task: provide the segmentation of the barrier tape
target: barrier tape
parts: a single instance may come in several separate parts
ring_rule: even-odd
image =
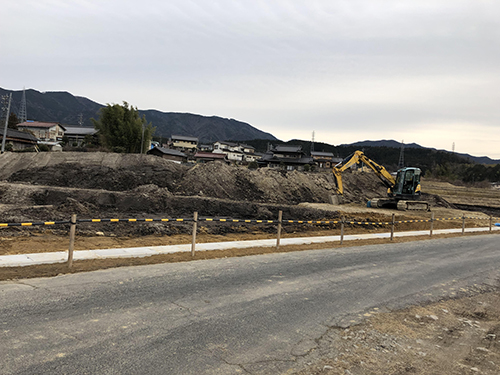
[[[128,219],[78,219],[75,223],[104,223],[127,222],[193,222],[194,218],[176,218],[172,219],[162,218],[157,218],[151,219],[147,218],[137,219],[132,218]],[[248,223],[255,223],[276,224],[280,222],[276,220],[238,219],[210,218],[198,218],[198,221],[215,222]],[[43,226],[67,224],[72,224],[68,219],[63,221],[28,222],[20,223],[0,223],[0,227],[22,226]],[[343,222],[339,220],[332,221],[330,220],[325,221],[303,220],[282,220],[282,224],[290,223],[303,224],[339,224]],[[393,222],[379,222],[353,221],[346,220],[343,224],[372,225],[391,225]],[[433,221],[430,219],[423,219],[419,220],[407,220],[395,221],[394,224],[411,223],[427,223]],[[453,217],[449,218],[438,218],[432,219],[436,221],[461,220],[465,217]],[[490,220],[490,217],[467,217],[466,215],[465,219]],[[491,217],[492,220],[500,220],[500,218]]]
[[[136,219],[130,218],[132,219],[79,219],[78,218],[77,223],[94,223],[117,222],[192,222],[193,220],[192,218],[188,218],[186,219],[182,218],[174,219],[166,219],[162,218],[150,219],[145,218],[143,219]]]
[[[15,223],[0,223],[0,227],[17,226],[34,226],[53,225],[66,224],[70,224],[69,220],[65,221],[55,221],[39,222],[35,222]]]

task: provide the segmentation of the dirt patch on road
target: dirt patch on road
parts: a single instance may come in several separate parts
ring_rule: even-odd
[[[400,375],[405,374],[434,375],[460,375],[479,374],[496,375],[500,373],[500,293],[492,287],[478,286],[468,290],[457,291],[457,295],[473,295],[420,306],[414,306],[398,311],[382,313],[378,308],[364,314],[369,317],[361,324],[345,328],[332,329],[319,340],[317,349],[322,351],[322,359],[293,374],[298,375]]]

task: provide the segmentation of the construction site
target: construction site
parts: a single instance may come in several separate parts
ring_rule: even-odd
[[[460,186],[422,179],[421,200],[429,205],[429,210],[407,210],[367,207],[368,200],[387,197],[387,189],[373,171],[348,171],[342,172],[343,191],[341,204],[338,204],[338,185],[333,173],[279,171],[267,168],[252,170],[241,166],[212,163],[192,166],[176,164],[151,155],[113,154],[113,153],[5,153],[0,158],[0,223],[23,223],[24,222],[69,220],[75,213],[79,219],[134,218],[192,218],[195,211],[201,217],[276,220],[282,210],[283,220],[337,220],[344,218],[357,222],[371,222],[370,225],[347,224],[346,230],[350,233],[377,233],[389,230],[387,226],[375,222],[390,222],[394,218],[409,221],[434,218],[463,217],[466,227],[487,226],[492,217],[500,216],[500,190]],[[467,374],[481,371],[482,374],[498,374],[500,351],[495,339],[500,327],[500,309],[496,287],[480,287],[457,294],[457,300],[435,300],[433,304],[415,306],[401,311],[374,313],[356,326],[340,328],[333,338],[321,347],[324,354],[299,374],[434,374],[439,363],[440,373]],[[192,225],[183,222],[80,223],[76,232],[75,250],[125,248],[190,243]],[[70,271],[65,264],[48,264],[28,267],[0,268],[0,281],[89,271],[106,268],[270,253],[276,251],[274,248],[257,248],[197,252],[196,258],[187,253],[138,258],[77,261]],[[14,227],[0,228],[0,256],[43,252],[67,251],[69,225]],[[263,223],[202,222],[198,225],[198,242],[221,242],[275,238],[276,225]],[[340,233],[340,225],[297,223],[283,225],[283,237],[326,236]],[[361,240],[342,245],[337,243],[280,247],[281,252],[387,243],[388,240]],[[429,229],[429,222],[411,222],[397,225],[396,231]],[[453,342],[442,350],[435,350],[436,342],[442,343],[444,329],[453,332]],[[433,228],[461,228],[462,220],[436,221]],[[428,239],[428,236],[395,239],[394,242]],[[441,371],[445,362],[448,372]],[[444,360],[453,357],[453,362]]]
[[[455,217],[463,215],[481,217],[500,216],[500,192],[494,189],[472,188],[434,181],[423,181],[421,200],[429,205],[429,210],[403,210],[367,207],[367,201],[387,197],[387,189],[374,172],[346,170],[343,174],[342,204],[330,204],[339,200],[337,182],[333,173],[290,172],[264,168],[256,170],[218,163],[200,164],[194,166],[180,165],[151,155],[99,153],[6,153],[0,158],[0,214],[4,223],[68,220],[75,213],[79,219],[178,218],[192,218],[194,211],[201,217],[264,220],[277,220],[279,211],[283,211],[283,220],[337,220],[343,217],[356,222],[388,222],[395,216],[396,220],[430,219],[432,213],[437,218]],[[91,223],[78,225],[75,249],[103,249],[117,247],[132,247],[136,244],[157,245],[190,243],[191,226],[181,223]],[[67,250],[68,225],[59,226],[17,227],[2,228],[0,255]],[[204,223],[198,229],[200,242],[228,241],[272,238],[277,230],[275,225],[258,224]],[[283,236],[306,236],[336,234],[340,229],[338,225],[289,224],[283,226]],[[349,233],[361,233],[387,231],[387,227],[376,225],[350,225]],[[428,228],[428,223],[399,224],[397,230],[418,230]],[[435,228],[460,227],[462,222],[435,222]],[[486,225],[480,221],[467,221],[468,226]]]

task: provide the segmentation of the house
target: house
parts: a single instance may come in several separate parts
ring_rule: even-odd
[[[80,147],[84,144],[86,139],[93,138],[97,137],[97,131],[94,127],[71,126],[65,126],[66,131],[65,129],[64,136],[67,141],[68,146],[76,146]]]
[[[261,158],[262,158],[264,154],[260,153],[252,152],[254,153],[248,153],[250,154],[245,153],[244,157],[246,162],[249,163],[255,161],[256,161]]]
[[[155,146],[155,147],[148,151],[147,150],[147,154],[148,154],[160,157],[174,162],[179,164],[185,162],[187,162],[187,155],[180,151],[179,150],[163,148],[164,147]]]
[[[37,138],[41,141],[54,142],[62,141],[66,128],[60,124],[55,122],[45,122],[31,121],[27,121],[16,125],[18,129],[24,131],[29,131]]]
[[[198,163],[219,162],[224,162],[228,163],[228,161],[225,153],[200,152],[197,152],[194,156],[196,162]]]
[[[213,150],[213,145],[211,144],[199,144],[198,146],[198,150],[202,152],[212,152]]]
[[[168,144],[169,148],[174,149],[185,152],[185,151],[189,151],[193,153],[197,151],[199,139],[195,137],[193,137],[176,135],[172,135],[170,139]]]
[[[247,163],[255,160],[258,158],[255,154],[255,148],[251,146],[243,144],[231,142],[223,141],[218,141],[213,144],[213,153],[223,153],[227,155],[227,159],[234,162],[239,163]]]
[[[255,152],[255,148],[252,146],[244,144],[239,144],[240,150],[241,151],[246,154],[254,154]]]
[[[11,148],[7,145],[11,145],[12,150],[22,150],[28,148],[34,148],[37,144],[38,139],[30,133],[12,129],[7,129],[6,139],[5,141],[6,149]],[[0,134],[0,143],[3,139],[3,130]]]
[[[302,171],[311,167],[315,164],[313,158],[306,155],[301,146],[291,146],[279,145],[275,147],[271,146],[269,151],[264,154],[261,158],[257,160],[260,167],[266,167],[289,170],[289,171],[294,170]]]
[[[324,169],[330,169],[336,164],[340,162],[342,162],[342,158],[340,158],[334,157],[333,153],[329,152],[323,152],[311,151],[311,155],[315,163],[319,168]]]
[[[240,151],[239,146],[238,148],[238,143],[222,141],[218,141],[213,144],[213,148],[214,152],[234,151]]]

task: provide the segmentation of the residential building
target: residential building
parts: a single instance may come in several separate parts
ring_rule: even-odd
[[[226,154],[222,153],[208,152],[197,152],[194,156],[196,162],[198,163],[219,162],[224,162],[228,163],[227,159]]]
[[[258,158],[255,154],[255,147],[247,145],[238,143],[223,141],[218,141],[213,144],[213,153],[223,153],[227,155],[227,159],[234,162],[239,163],[248,163],[257,159]]]
[[[60,124],[56,122],[49,122],[29,121],[17,124],[17,129],[25,131],[29,131],[37,138],[42,141],[55,142],[62,141],[66,128]]]
[[[148,154],[160,157],[174,162],[179,164],[187,162],[187,155],[184,153],[178,150],[164,148],[162,147],[156,146],[150,150],[147,151],[147,155]]]
[[[85,139],[89,139],[89,137],[93,138],[97,137],[97,131],[94,127],[69,126],[65,126],[64,136],[67,140],[67,144],[70,146],[76,146],[80,147],[85,141]]]
[[[334,157],[334,154],[330,152],[325,152],[311,151],[311,155],[316,165],[321,169],[330,169],[336,164],[342,161],[342,158]]]
[[[271,146],[269,151],[264,154],[261,158],[257,160],[259,166],[264,167],[276,168],[288,170],[295,170],[302,171],[313,166],[315,164],[313,158],[306,155],[301,146],[291,146],[280,145],[273,147]]]
[[[170,148],[185,152],[188,151],[192,152],[196,152],[198,145],[199,139],[195,137],[176,135],[172,135],[169,142],[169,148]]]
[[[12,129],[7,129],[6,140],[5,144],[6,144],[6,148],[10,148],[7,145],[11,145],[13,151],[29,148],[34,148],[37,144],[38,139],[30,133]],[[3,139],[3,130],[0,134],[0,143]]]
[[[213,150],[213,145],[211,144],[199,144],[198,146],[198,150],[202,152],[212,152]]]

